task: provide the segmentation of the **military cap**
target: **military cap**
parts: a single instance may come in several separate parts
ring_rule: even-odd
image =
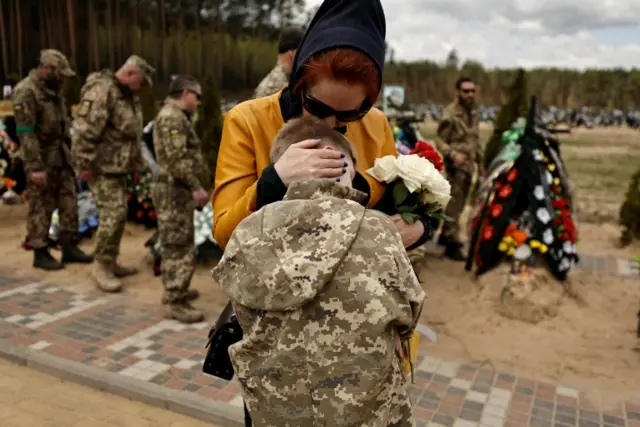
[[[54,49],[45,49],[40,52],[40,66],[49,66],[58,69],[63,76],[70,77],[77,75],[72,69],[66,56],[59,51]]]
[[[131,55],[124,64],[126,65],[130,65],[138,71],[143,73],[147,82],[150,86],[153,84],[152,77],[156,70],[149,65],[150,64],[138,55]]]

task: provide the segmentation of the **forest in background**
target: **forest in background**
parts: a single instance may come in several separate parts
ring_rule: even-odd
[[[158,69],[156,90],[160,93],[174,73],[189,73],[201,78],[211,74],[224,97],[240,100],[249,94],[275,63],[278,29],[285,25],[303,24],[309,20],[304,0],[0,0],[0,20],[1,76],[3,81],[24,76],[36,63],[41,48],[57,48],[67,55],[82,78],[90,72],[106,67],[118,68],[132,52],[142,56]],[[539,68],[527,71],[527,88],[529,93],[536,94],[542,104],[569,107],[640,108],[640,70],[596,69],[583,71],[549,68]],[[415,103],[446,103],[453,97],[455,79],[462,74],[472,77],[479,85],[481,102],[498,106],[504,102],[515,71],[511,69],[487,69],[476,61],[460,61],[454,50],[440,62],[428,60],[413,62],[396,61],[391,50],[385,72],[385,82],[406,84],[408,100]]]

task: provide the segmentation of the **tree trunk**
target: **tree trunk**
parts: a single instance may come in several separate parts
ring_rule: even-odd
[[[158,2],[160,22],[159,33],[160,48],[161,62],[161,78],[165,78],[167,76],[168,60],[167,62],[166,42],[165,40],[167,32],[166,29],[166,15],[165,0],[159,0]]]
[[[195,25],[196,47],[196,63],[195,65],[196,75],[203,76],[203,63],[202,40],[201,17],[201,12],[203,4],[203,0],[199,0],[196,2],[195,19]]]
[[[113,21],[112,17],[113,5],[112,0],[107,0],[106,6],[105,17],[105,23],[107,31],[108,62],[111,69],[115,69],[115,57],[114,46]]]
[[[116,48],[115,52],[116,62],[119,64],[123,62],[122,55],[123,46],[122,45],[122,25],[120,9],[120,0],[115,0],[115,20],[114,18],[115,26],[115,40]]]
[[[21,78],[24,76],[23,71],[23,61],[22,42],[23,38],[22,31],[22,16],[20,4],[20,0],[16,0],[15,3],[16,16],[17,48],[18,67],[18,72]]]
[[[98,37],[98,25],[95,8],[93,0],[87,0],[88,11],[87,15],[88,19],[88,25],[89,37],[91,41],[90,46],[91,56],[93,59],[93,71],[97,71],[101,66],[99,46]]]
[[[6,80],[9,75],[9,67],[7,49],[7,40],[5,28],[4,3],[0,1],[0,38],[1,50],[3,66],[3,73]]]
[[[67,16],[69,31],[69,40],[71,56],[71,60],[75,67],[78,67],[77,60],[76,31],[75,8],[76,5],[75,0],[67,0]]]

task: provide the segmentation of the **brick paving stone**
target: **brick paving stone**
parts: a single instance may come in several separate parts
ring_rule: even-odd
[[[242,407],[239,384],[234,380],[229,382],[205,375],[201,372],[209,324],[184,325],[163,319],[161,308],[155,305],[141,306],[123,296],[105,296],[98,293],[78,294],[51,284],[29,281],[27,276],[13,281],[0,265],[0,338],[36,351],[54,355],[140,381],[210,399],[215,404]],[[415,383],[408,386],[417,426],[482,427],[502,426],[511,427],[541,426],[576,427],[640,427],[640,404],[628,401],[604,410],[589,396],[569,387],[520,377],[508,372],[500,372],[478,363],[459,363],[421,354],[416,364]],[[599,269],[602,274],[613,264],[606,260],[585,258],[587,268]],[[27,416],[15,419],[7,427],[26,425],[38,427],[37,422]],[[101,421],[107,426],[121,424],[123,420],[114,415]],[[94,427],[90,424],[62,424],[53,422],[50,426]],[[155,419],[134,425],[155,426]],[[2,401],[3,382],[0,381],[0,405]]]

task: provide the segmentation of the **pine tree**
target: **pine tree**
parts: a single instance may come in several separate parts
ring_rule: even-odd
[[[621,239],[621,244],[625,246],[631,243],[634,238],[636,239],[640,238],[640,169],[632,176],[626,195],[625,200],[621,207],[619,221],[623,228]]]
[[[502,146],[502,133],[510,129],[514,122],[520,117],[526,117],[528,108],[528,104],[526,86],[526,77],[524,69],[518,69],[513,82],[509,90],[509,98],[506,104],[501,107],[499,114],[494,125],[494,132],[485,149],[485,167],[488,168],[491,163],[501,150]]]
[[[208,74],[205,78],[202,84],[202,100],[198,115],[199,119],[195,122],[195,129],[201,141],[206,170],[202,172],[206,174],[202,177],[207,186],[207,190],[212,190],[214,185],[217,159],[222,131],[222,119],[220,99],[216,83],[212,75]]]

